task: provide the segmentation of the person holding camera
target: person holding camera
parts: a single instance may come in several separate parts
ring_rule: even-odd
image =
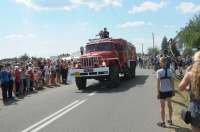
[[[190,105],[191,121],[190,120],[191,127],[193,132],[200,132],[200,51],[198,51],[194,56],[194,61],[193,65],[189,66],[186,70],[186,73],[183,79],[182,80],[179,85],[179,89],[182,91],[186,90],[187,91],[189,92],[190,96]],[[189,89],[187,88],[189,85]]]
[[[162,127],[164,128],[166,127],[165,122],[165,101],[167,101],[169,112],[169,120],[167,120],[167,124],[168,122],[171,126],[172,124],[172,110],[173,112],[171,101],[171,97],[175,95],[174,86],[174,76],[171,70],[167,68],[167,57],[161,57],[160,59],[160,63],[161,69],[157,70],[156,74],[157,82],[157,96],[159,100],[160,98],[160,103],[161,107],[160,109],[162,122],[157,123],[157,125]]]

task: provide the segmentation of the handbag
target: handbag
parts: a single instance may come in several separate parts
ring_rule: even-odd
[[[191,121],[191,114],[189,110],[187,109],[189,108],[184,107],[181,112],[181,117],[183,121],[187,124],[189,124]]]
[[[191,114],[189,110],[186,106],[185,104],[185,106],[182,110],[181,113],[181,117],[183,121],[187,124],[189,124],[191,121]],[[189,95],[188,93],[187,100]]]

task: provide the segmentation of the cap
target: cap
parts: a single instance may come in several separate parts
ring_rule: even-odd
[[[17,66],[14,67],[15,71],[16,70],[20,68]]]
[[[28,71],[31,71],[33,69],[30,67],[28,67]]]

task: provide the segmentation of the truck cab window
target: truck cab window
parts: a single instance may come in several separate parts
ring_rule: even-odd
[[[97,47],[98,49],[97,44],[92,44],[94,45],[88,45],[86,48],[86,52],[92,52],[97,51]]]
[[[113,44],[111,43],[103,43],[98,45],[98,50],[101,51],[106,51],[113,50]]]

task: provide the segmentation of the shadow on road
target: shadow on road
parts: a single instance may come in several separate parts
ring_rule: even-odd
[[[177,125],[170,125],[172,126],[167,126],[167,128],[175,131],[176,132],[192,132],[191,129],[182,127]]]
[[[90,85],[83,90],[79,92],[76,93],[90,93],[94,91],[97,91],[99,93],[114,93],[123,92],[135,87],[135,86],[139,85],[143,85],[148,77],[150,76],[148,75],[138,75],[140,76],[136,76],[136,77],[129,80],[125,80],[122,76],[122,78],[120,78],[120,86],[117,88],[112,88],[108,86],[109,81],[97,82],[91,85]]]
[[[18,105],[17,101],[18,102],[21,101],[17,99],[13,99],[11,100],[10,100],[6,102],[2,103],[4,104],[4,106],[14,105]]]
[[[187,99],[178,91],[180,90],[175,90],[175,93],[182,97],[183,99]]]
[[[172,100],[172,102],[178,104],[183,107],[186,107],[186,103],[185,105],[184,103]]]

